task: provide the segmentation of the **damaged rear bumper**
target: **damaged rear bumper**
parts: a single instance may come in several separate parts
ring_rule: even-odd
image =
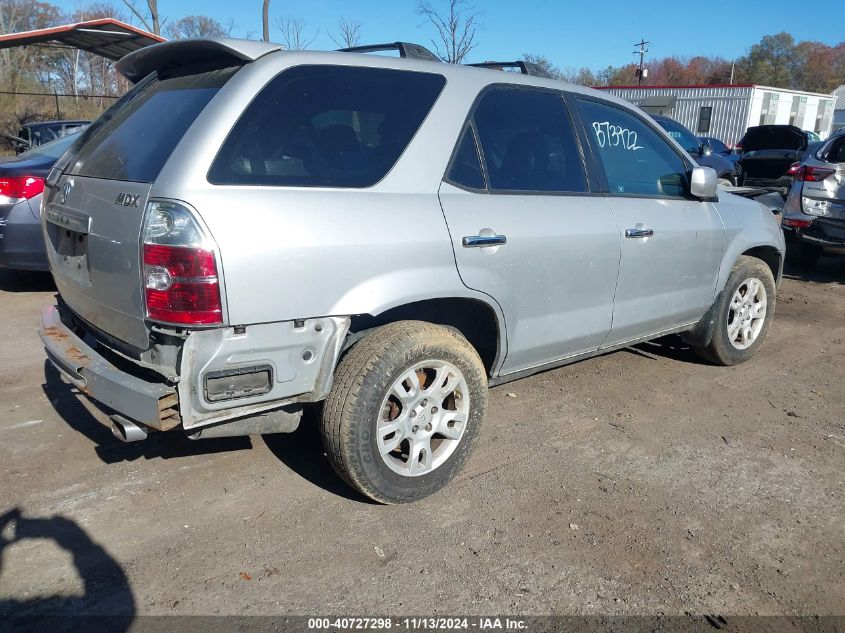
[[[147,381],[120,370],[87,344],[62,322],[56,306],[47,306],[43,312],[42,319],[43,327],[38,331],[48,357],[67,380],[83,393],[128,418],[158,430],[168,430],[181,424],[176,388],[165,383],[156,383]]]
[[[161,375],[149,364],[143,365],[124,356],[98,352],[98,343],[89,344],[62,320],[57,306],[48,306],[43,313],[43,326],[39,331],[47,356],[66,379],[86,395],[111,409],[121,424],[134,423],[164,431],[180,427],[195,437],[204,437],[293,431],[303,403],[321,401],[331,389],[333,376],[350,324],[350,317],[333,317],[199,330],[189,332],[171,356],[179,359],[172,369]],[[253,381],[260,377],[266,382],[257,390]]]

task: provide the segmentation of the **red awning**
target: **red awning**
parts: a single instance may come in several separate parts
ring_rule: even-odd
[[[116,61],[128,53],[165,40],[161,37],[112,18],[104,18],[79,23],[0,36],[0,49],[49,42],[85,50]]]

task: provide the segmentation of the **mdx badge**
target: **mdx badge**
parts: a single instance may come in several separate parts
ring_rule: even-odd
[[[115,204],[118,205],[128,207],[138,207],[138,201],[141,195],[139,194],[120,193],[115,200]]]
[[[65,183],[62,188],[60,196],[60,204],[65,205],[70,192],[74,185],[74,181],[71,177]]]

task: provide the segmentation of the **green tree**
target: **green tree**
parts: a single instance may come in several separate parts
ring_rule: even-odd
[[[759,43],[753,45],[745,56],[739,59],[736,64],[736,79],[741,82],[764,84],[784,88],[797,88],[796,74],[801,62],[794,38],[788,33],[783,32],[773,35],[764,36]]]

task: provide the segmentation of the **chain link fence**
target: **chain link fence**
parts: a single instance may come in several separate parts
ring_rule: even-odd
[[[17,137],[23,124],[40,121],[57,120],[93,120],[120,97],[111,95],[77,95],[54,92],[14,91],[0,91],[0,156],[10,156],[15,154],[14,143],[10,137]]]

